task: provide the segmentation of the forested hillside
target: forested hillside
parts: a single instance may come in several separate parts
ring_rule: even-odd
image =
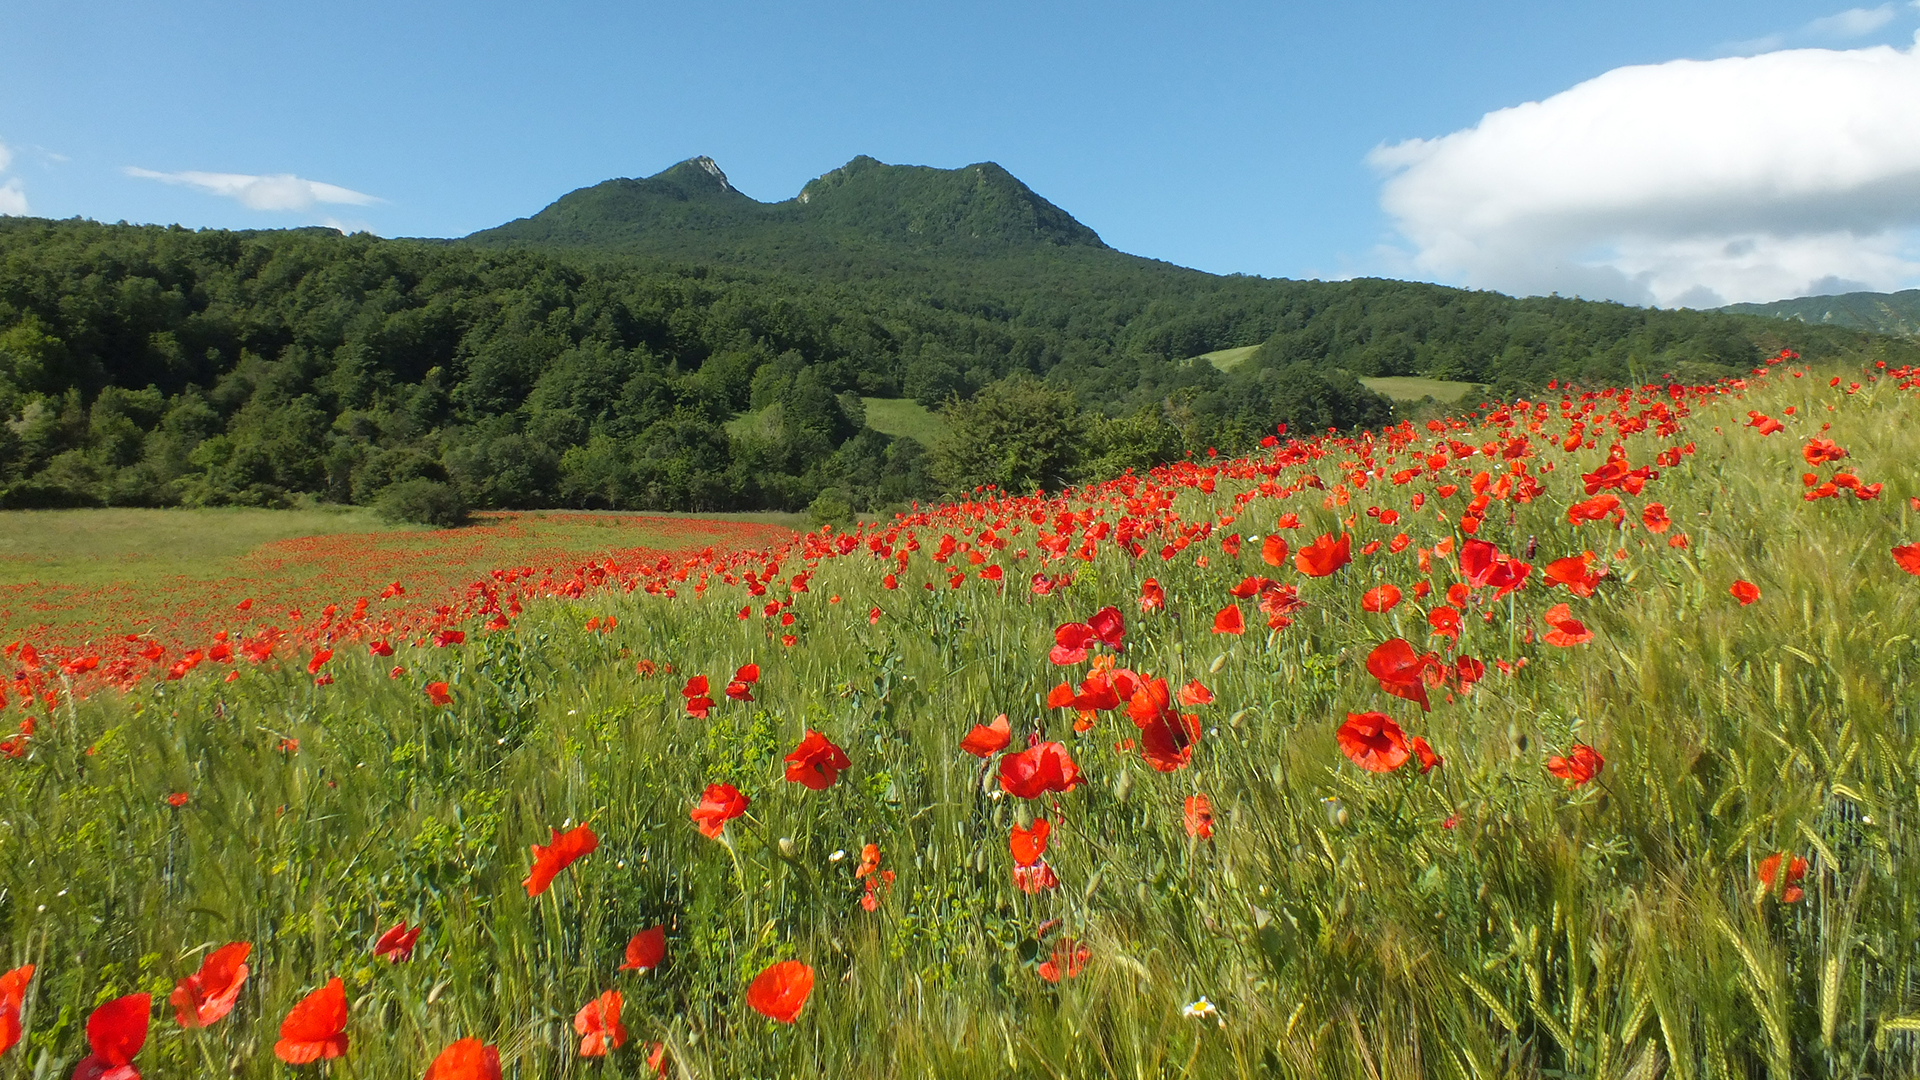
[[[1920,334],[1920,288],[1891,293],[1859,292],[1798,298],[1767,303],[1733,304],[1719,310],[1735,313],[1765,316],[1874,332],[1912,336]]]
[[[712,162],[688,162],[649,180],[613,182],[567,196],[540,214],[464,242],[386,240],[313,229],[246,233],[0,217],[0,506],[282,504],[304,497],[367,504],[402,481],[446,484],[472,507],[878,510],[980,484],[1051,487],[1209,450],[1244,450],[1285,423],[1294,431],[1387,424],[1393,409],[1358,377],[1419,374],[1519,393],[1557,377],[1595,384],[1733,375],[1783,345],[1815,358],[1845,354],[1898,359],[1920,354],[1916,344],[1833,327],[1712,313],[1654,311],[1556,298],[1524,299],[1395,281],[1305,282],[1214,276],[1120,253],[995,165],[942,171],[855,160],[783,204],[762,204],[735,191]],[[912,398],[947,411],[949,437],[930,447],[867,427],[861,397]],[[1216,348],[1259,345],[1260,351],[1228,373],[1189,359]],[[757,420],[728,434],[727,421],[751,409]]]

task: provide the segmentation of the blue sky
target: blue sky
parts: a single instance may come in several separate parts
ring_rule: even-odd
[[[1559,200],[1525,222],[1489,221],[1486,206],[1533,203],[1500,185],[1546,134],[1513,107],[1548,100],[1623,68],[1696,59],[1739,100],[1739,58],[1894,55],[1884,83],[1835,81],[1820,106],[1898,92],[1920,17],[1908,0],[1862,9],[1779,0],[1697,3],[1052,3],[329,4],[0,2],[0,211],[235,228],[331,223],[390,235],[456,236],[534,212],[564,192],[614,176],[648,175],[696,153],[714,156],[741,190],[767,201],[792,197],[805,181],[865,152],[886,161],[951,167],[994,159],[1122,249],[1212,271],[1313,278],[1373,274],[1668,303],[1747,298],[1800,281],[1897,287],[1920,261],[1900,210],[1807,231],[1805,202],[1856,199],[1920,175],[1900,161],[1864,178],[1815,183],[1785,226],[1764,215],[1708,228],[1709,260],[1691,219],[1635,247],[1639,219],[1579,232],[1613,190],[1565,196],[1593,177],[1539,176]],[[1585,99],[1601,115],[1666,108],[1655,83],[1620,76]],[[1780,248],[1772,274],[1736,271],[1749,232]],[[1877,262],[1846,248],[1858,236],[1879,236]],[[1552,259],[1521,264],[1545,237],[1559,247]],[[1497,132],[1489,113],[1517,120]]]

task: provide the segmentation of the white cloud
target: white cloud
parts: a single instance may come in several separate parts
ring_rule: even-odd
[[[29,209],[23,186],[17,178],[0,183],[0,216],[23,216],[29,214]],[[4,173],[11,165],[11,154],[5,143],[0,143],[0,173]]]
[[[306,211],[318,204],[371,205],[382,201],[376,197],[334,185],[300,178],[289,174],[265,175],[230,174],[188,171],[168,173],[126,166],[125,175],[191,187],[213,194],[232,198],[251,209],[269,211]]]
[[[1835,38],[1853,38],[1867,35],[1886,25],[1894,19],[1893,3],[1888,2],[1874,8],[1853,8],[1835,15],[1813,20],[1806,25],[1805,29],[1808,33]]]
[[[1685,60],[1616,69],[1549,98],[1490,113],[1468,130],[1376,148],[1369,160],[1386,174],[1381,203],[1413,246],[1414,266],[1444,279],[1520,293],[1560,292],[1640,303],[1700,305],[1801,295],[1822,282],[1897,289],[1920,276],[1920,67],[1920,43],[1912,49],[1794,50],[1705,61]]]

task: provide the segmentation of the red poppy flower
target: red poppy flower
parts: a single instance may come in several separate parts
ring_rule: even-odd
[[[1209,798],[1203,794],[1197,794],[1186,798],[1184,805],[1184,822],[1187,834],[1192,838],[1209,839],[1213,834],[1213,811]]]
[[[702,800],[691,812],[691,818],[698,826],[701,833],[711,839],[718,839],[727,822],[743,814],[751,801],[730,784],[710,784],[704,789]]]
[[[377,958],[384,958],[395,964],[411,959],[414,948],[423,928],[417,926],[410,929],[403,919],[380,936],[373,947],[373,955]]]
[[[626,947],[624,961],[619,970],[629,970],[648,971],[658,966],[665,959],[666,949],[664,927],[656,926],[637,933],[631,938]]]
[[[619,990],[613,989],[604,992],[581,1008],[574,1018],[574,1028],[582,1037],[579,1054],[583,1057],[605,1056],[610,1048],[618,1048],[626,1042],[629,1034],[619,1019],[624,1001]]]
[[[1910,574],[1920,575],[1920,543],[1910,545],[1896,546],[1891,549],[1891,553],[1897,565]]]
[[[1144,612],[1163,610],[1166,604],[1166,597],[1163,589],[1156,579],[1149,577],[1142,582],[1141,593],[1138,603],[1139,609]]]
[[[524,883],[529,897],[535,897],[546,891],[557,874],[583,856],[597,849],[599,840],[589,826],[582,824],[563,834],[557,829],[552,829],[549,845],[532,844],[533,863],[528,877]]]
[[[1603,571],[1595,574],[1589,570],[1593,557],[1593,552],[1586,552],[1581,555],[1568,557],[1550,562],[1543,571],[1543,577],[1551,584],[1565,585],[1575,597],[1584,598],[1592,596],[1599,581],[1605,576]]]
[[[1010,725],[1007,715],[1002,713],[989,725],[974,725],[959,746],[967,753],[984,759],[1008,746],[1011,740]],[[1068,697],[1071,702],[1072,692],[1068,687]]]
[[[1123,644],[1125,632],[1124,620],[1118,609],[1113,606],[1107,606],[1096,612],[1086,624],[1096,638],[1110,648],[1119,649]]]
[[[478,1038],[465,1038],[450,1044],[435,1058],[423,1080],[501,1080],[502,1075],[497,1047],[483,1044]]]
[[[140,1073],[132,1066],[132,1060],[144,1045],[149,1029],[151,1001],[150,994],[138,993],[110,1000],[93,1010],[86,1021],[86,1037],[92,1054],[79,1062],[73,1074],[74,1080],[139,1080]]]
[[[1804,890],[1800,885],[1808,868],[1808,862],[1804,857],[1794,856],[1788,861],[1782,890],[1779,895],[1781,902],[1796,903],[1804,897]],[[1758,876],[1762,884],[1769,892],[1773,891],[1783,858],[1783,853],[1774,853],[1762,860],[1757,869]]]
[[[169,793],[165,798],[165,802],[170,806],[176,808],[184,807],[190,800],[189,794],[184,792]]]
[[[1461,613],[1452,607],[1442,606],[1430,610],[1427,618],[1435,636],[1446,636],[1452,638],[1457,642],[1461,629]]]
[[[1402,601],[1402,592],[1396,585],[1386,583],[1364,593],[1362,599],[1362,610],[1371,613],[1386,613]]]
[[[844,750],[816,731],[808,730],[802,742],[784,759],[787,763],[785,778],[816,791],[830,787],[837,779],[839,772],[850,767],[850,760]]]
[[[757,1012],[779,1023],[793,1024],[807,1001],[814,986],[814,970],[809,966],[794,959],[774,963],[761,972],[748,987],[746,997],[748,1005]]]
[[[1245,630],[1244,618],[1237,604],[1231,604],[1217,612],[1213,624],[1213,633],[1218,634],[1241,635]]]
[[[294,1005],[280,1027],[280,1038],[274,1048],[275,1055],[288,1064],[299,1065],[343,1056],[349,1048],[349,1039],[344,1030],[348,1017],[348,1006],[342,979],[335,977]]]
[[[1389,772],[1398,769],[1411,755],[1403,730],[1389,717],[1381,713],[1347,713],[1347,719],[1336,732],[1336,740],[1343,753],[1358,766],[1371,772]]]
[[[1049,652],[1050,663],[1062,666],[1078,663],[1086,659],[1088,647],[1097,638],[1091,627],[1083,623],[1074,622],[1061,625],[1055,630],[1055,644]]]
[[[1159,772],[1171,772],[1186,767],[1191,761],[1192,746],[1200,739],[1200,728],[1196,717],[1173,712],[1169,710],[1141,726],[1140,748],[1143,760]]]
[[[1666,532],[1671,526],[1672,522],[1665,507],[1659,503],[1651,503],[1643,509],[1642,522],[1647,530],[1657,534]]]
[[[1036,818],[1031,828],[1023,828],[1016,824],[1011,828],[1009,844],[1012,856],[1017,866],[1026,867],[1035,864],[1047,848],[1050,831],[1050,825],[1046,818]]]
[[[1594,634],[1580,621],[1572,617],[1569,605],[1562,603],[1549,608],[1542,616],[1551,628],[1544,638],[1547,643],[1560,647],[1569,647],[1593,641]]]
[[[1621,507],[1620,498],[1610,493],[1603,493],[1590,499],[1570,505],[1566,514],[1568,523],[1576,525],[1588,521],[1602,521]]]
[[[1073,978],[1078,976],[1091,959],[1090,947],[1062,938],[1055,946],[1049,959],[1038,966],[1037,975],[1051,983],[1058,983],[1062,977]]]
[[[1323,535],[1296,554],[1294,562],[1299,572],[1311,577],[1329,576],[1351,561],[1351,540],[1348,534],[1342,533],[1337,540],[1329,534]]]
[[[1821,465],[1842,459],[1848,456],[1848,452],[1830,440],[1815,436],[1803,448],[1803,456],[1808,465],[1817,467]]]
[[[1606,760],[1590,746],[1583,744],[1574,744],[1565,757],[1556,756],[1548,758],[1547,769],[1552,775],[1570,781],[1573,787],[1580,787],[1592,780],[1600,773]]]
[[[0,1056],[16,1043],[21,1035],[20,1012],[23,1007],[26,988],[31,980],[36,966],[29,964],[0,974]]]
[[[1081,777],[1065,746],[1057,742],[1042,742],[1022,752],[1004,755],[1001,759],[999,776],[1002,789],[1019,798],[1036,799],[1049,792],[1067,793],[1080,783]]]
[[[685,707],[688,714],[697,718],[706,719],[715,702],[709,695],[709,682],[705,675],[696,675],[688,679],[681,692],[685,701]]]
[[[1052,866],[1045,862],[1039,862],[1031,866],[1015,866],[1012,871],[1013,882],[1020,891],[1030,895],[1034,895],[1057,888],[1060,882]]]
[[[666,1058],[667,1046],[662,1041],[650,1044],[646,1060],[647,1066],[660,1080],[666,1080],[668,1073]]]
[[[1213,703],[1214,697],[1211,691],[1197,680],[1192,680],[1180,689],[1177,698],[1178,702],[1184,706],[1206,705]]]
[[[1743,580],[1736,580],[1728,591],[1744,606],[1751,605],[1759,599],[1761,594],[1759,588],[1750,582]]]
[[[250,971],[245,961],[251,950],[250,943],[236,942],[224,946],[207,955],[197,972],[178,981],[168,1000],[175,1010],[178,1026],[189,1029],[209,1026],[230,1012]]]
[[[308,674],[317,674],[320,670],[331,658],[333,654],[331,649],[321,648],[315,650],[307,665]]]
[[[1269,535],[1263,539],[1261,547],[1262,560],[1268,565],[1277,566],[1285,566],[1289,553],[1289,547],[1285,539],[1276,535]]]
[[[444,706],[449,704],[451,700],[449,685],[445,682],[430,682],[425,686],[424,691],[431,704],[438,706]]]
[[[1367,669],[1379,682],[1384,691],[1394,696],[1416,702],[1424,709],[1430,709],[1423,673],[1434,657],[1417,654],[1409,643],[1396,637],[1376,647],[1368,656]]]
[[[1419,762],[1421,774],[1425,774],[1444,763],[1444,759],[1435,751],[1424,737],[1415,737],[1411,743],[1411,749]]]

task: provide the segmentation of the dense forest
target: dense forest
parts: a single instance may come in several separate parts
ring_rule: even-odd
[[[1393,408],[1358,377],[1417,373],[1519,392],[1556,377],[1594,382],[1733,374],[1783,344],[1813,356],[1916,353],[1915,344],[1831,327],[1711,313],[1654,311],[1556,298],[1527,299],[1390,281],[1300,282],[1208,275],[1122,254],[998,169],[908,169],[858,161],[809,185],[806,199],[764,205],[733,192],[717,169],[693,163],[601,193],[584,211],[577,192],[540,215],[461,242],[387,240],[315,229],[248,233],[0,217],[0,506],[283,504],[303,498],[369,504],[404,483],[444,485],[470,506],[871,511],[983,483],[1049,487],[1197,453],[1246,449],[1283,422],[1299,430],[1389,423]],[[947,411],[950,437],[930,447],[867,427],[861,397],[911,397]],[[1190,358],[1217,348],[1263,345],[1230,373]],[[728,419],[758,409],[761,422],[729,435]]]

